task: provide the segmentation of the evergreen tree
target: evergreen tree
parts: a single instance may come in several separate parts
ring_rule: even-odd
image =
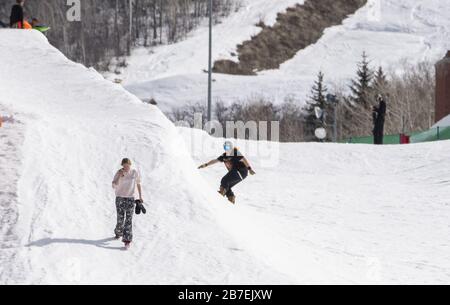
[[[388,82],[387,77],[381,65],[375,73],[375,75],[373,83],[373,88],[375,92],[378,96],[378,94],[384,95],[386,93]]]
[[[324,74],[320,71],[318,75],[318,77],[313,86],[311,92],[311,100],[310,104],[321,108],[321,109],[325,109],[326,103],[326,94],[328,90],[326,86],[324,84]]]
[[[372,83],[374,75],[372,70],[371,70],[369,65],[370,63],[367,56],[366,52],[363,52],[361,61],[358,65],[357,77],[354,81],[353,79],[350,87],[352,94],[351,101],[360,106],[367,107],[370,105],[370,96],[373,90]]]

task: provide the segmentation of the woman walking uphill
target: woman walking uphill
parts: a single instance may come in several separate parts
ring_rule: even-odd
[[[143,204],[141,181],[141,176],[137,170],[131,168],[132,164],[128,158],[124,158],[121,163],[122,167],[116,174],[112,183],[112,185],[115,191],[116,198],[117,220],[115,231],[116,240],[122,238],[126,248],[128,249],[133,239],[132,221],[135,205],[135,193],[137,188],[139,196],[139,201]]]

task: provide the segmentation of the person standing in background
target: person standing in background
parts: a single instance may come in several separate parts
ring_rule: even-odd
[[[10,27],[13,28],[23,29],[24,27],[24,12],[23,7],[25,3],[25,0],[16,0],[16,4],[12,7],[10,18]]]
[[[373,109],[373,114],[372,112],[374,124],[373,134],[374,136],[374,144],[377,145],[382,145],[383,143],[384,131],[385,119],[387,108],[386,102],[382,96],[383,95],[378,95],[377,100],[379,104],[378,107],[376,105]]]

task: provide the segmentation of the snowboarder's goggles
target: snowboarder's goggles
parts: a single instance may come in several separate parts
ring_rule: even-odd
[[[229,144],[224,144],[224,150],[226,151],[230,151],[232,148],[233,147]]]

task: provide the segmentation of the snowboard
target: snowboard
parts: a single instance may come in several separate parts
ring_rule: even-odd
[[[37,26],[32,29],[34,29],[42,33],[45,33],[51,29],[50,27],[46,26]]]

